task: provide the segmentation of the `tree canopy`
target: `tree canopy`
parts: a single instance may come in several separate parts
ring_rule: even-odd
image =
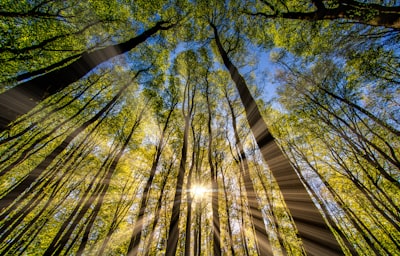
[[[400,1],[307,0],[193,1],[175,0],[153,1],[107,1],[53,0],[3,1],[0,7],[0,192],[0,255],[396,255],[400,250],[400,38]]]

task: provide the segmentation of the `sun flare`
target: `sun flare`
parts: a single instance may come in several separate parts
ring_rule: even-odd
[[[208,188],[204,187],[206,186],[200,185],[194,185],[191,190],[192,194],[194,198],[200,199],[205,197],[208,191]]]

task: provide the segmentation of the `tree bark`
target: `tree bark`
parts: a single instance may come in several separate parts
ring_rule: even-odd
[[[216,25],[209,23],[213,30],[218,50],[225,66],[228,70],[236,86],[245,109],[247,120],[263,157],[271,170],[277,182],[283,196],[286,204],[297,228],[299,238],[300,238],[308,255],[343,255],[341,248],[307,191],[294,169],[275,141],[273,137],[270,133],[265,122],[262,117],[254,99],[251,94],[244,79],[230,60],[220,41]]]
[[[275,18],[291,19],[312,21],[327,20],[336,20],[341,19],[356,23],[359,23],[372,26],[381,26],[397,30],[400,30],[400,6],[389,7],[377,4],[367,4],[351,0],[345,0],[343,1],[337,1],[339,5],[334,8],[326,8],[323,1],[313,1],[314,5],[318,8],[314,11],[310,12],[276,12],[272,14],[268,14],[263,12],[244,12],[247,14],[254,16],[261,16],[268,19]]]
[[[108,167],[105,172],[105,177],[100,184],[99,193],[94,195],[93,198],[98,198],[95,206],[91,214],[92,214],[85,229],[85,231],[80,244],[78,251],[76,255],[82,255],[86,246],[86,245],[89,240],[89,235],[92,228],[95,220],[97,216],[100,211],[100,209],[103,204],[104,199],[109,187],[112,177],[116,170],[117,166],[135,131],[140,124],[143,116],[144,111],[146,107],[145,107],[136,118],[132,127],[127,137],[124,142],[124,143],[111,163]],[[84,213],[81,213],[80,216],[84,217]],[[93,203],[95,199],[91,199]],[[89,206],[93,205],[91,203]]]
[[[137,255],[143,227],[143,223],[144,215],[150,193],[150,188],[152,184],[160,159],[164,144],[165,135],[168,125],[176,104],[174,104],[172,108],[169,110],[167,118],[164,124],[163,130],[162,130],[158,144],[156,147],[156,151],[155,155],[150,172],[149,177],[146,183],[143,193],[138,216],[136,220],[135,224],[128,249],[128,255],[130,256]]]
[[[125,42],[100,49],[90,52],[84,52],[71,63],[59,69],[54,70],[46,74],[37,77],[22,83],[0,94],[0,132],[6,129],[8,125],[22,115],[30,111],[41,101],[55,94],[83,77],[87,74],[94,68],[100,64],[114,57],[124,53],[134,48],[159,31],[168,29],[172,26],[162,26],[167,23],[160,20],[156,25],[137,36]]]
[[[20,195],[25,192],[46,169],[53,161],[64,149],[68,147],[71,142],[90,125],[97,121],[100,117],[108,112],[114,105],[121,96],[124,91],[131,85],[131,80],[129,83],[125,84],[113,98],[95,115],[91,118],[75,129],[42,161],[25,177],[14,187],[9,190],[5,196],[0,199],[0,211],[5,208],[11,205],[16,199]],[[136,74],[132,80],[136,78],[143,70],[139,70]]]
[[[166,172],[164,175],[161,186],[160,193],[158,200],[156,205],[157,205],[154,217],[154,221],[153,226],[151,230],[150,235],[149,244],[146,246],[144,255],[147,256],[151,255],[150,254],[151,244],[154,238],[155,233],[155,229],[157,225],[160,218],[160,216],[162,205],[162,200],[164,196],[164,192],[168,179],[169,176],[173,166],[173,162],[172,160]]]
[[[236,146],[238,157],[237,161],[241,172],[240,172],[244,182],[245,192],[246,190],[246,196],[250,210],[250,217],[252,222],[254,226],[256,237],[256,244],[259,255],[272,255],[272,250],[268,234],[267,233],[261,210],[261,206],[258,205],[256,194],[251,178],[248,164],[241,139],[240,139],[237,127],[237,118],[233,108],[233,106],[227,94],[225,96],[227,100],[232,119],[232,125],[236,142]]]
[[[213,150],[212,146],[213,142],[213,137],[211,123],[212,120],[211,105],[209,97],[209,84],[206,76],[206,96],[208,115],[207,125],[208,129],[208,161],[210,170],[212,187],[212,202],[213,222],[212,220],[213,226],[213,255],[217,256],[221,255],[220,232],[219,206],[219,191],[218,186],[217,171],[213,163],[213,156],[212,158]]]
[[[183,145],[181,151],[181,159],[179,168],[178,173],[174,199],[172,212],[171,219],[169,227],[169,231],[166,250],[166,255],[171,256],[175,256],[178,245],[179,231],[179,225],[178,227],[179,221],[180,209],[182,198],[182,193],[184,177],[186,169],[186,165],[187,153],[189,126],[190,120],[190,116],[185,116],[185,123],[184,132]]]
[[[226,182],[226,178],[224,173],[222,169],[221,171],[222,179],[222,183],[223,187],[224,197],[226,201],[225,209],[226,213],[227,222],[229,239],[230,245],[230,249],[232,256],[236,255],[235,254],[234,248],[233,246],[234,244],[233,239],[232,226],[230,218],[231,214],[230,213],[229,207],[231,206],[228,198],[228,194]]]

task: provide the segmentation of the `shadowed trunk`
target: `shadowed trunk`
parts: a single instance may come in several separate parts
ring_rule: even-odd
[[[160,216],[162,205],[162,200],[164,197],[164,191],[171,171],[174,163],[172,160],[166,172],[164,175],[161,186],[160,193],[159,197],[158,198],[156,210],[155,209],[154,222],[150,233],[150,237],[148,245],[146,246],[144,255],[149,256],[150,254],[151,244],[154,239],[155,231],[157,225],[160,218]]]
[[[310,12],[278,12],[274,9],[275,13],[269,14],[262,12],[252,13],[254,12],[244,12],[253,16],[261,16],[270,19],[276,18],[291,19],[312,21],[327,20],[347,20],[348,22],[359,23],[372,26],[381,26],[397,30],[400,30],[400,6],[395,6],[391,7],[370,3],[364,3],[352,0],[334,1],[338,3],[337,7],[331,8],[326,8],[323,0],[313,0],[313,4],[318,8],[314,11]],[[271,7],[273,5],[267,4]]]
[[[218,51],[236,86],[245,109],[247,120],[263,157],[271,170],[276,180],[284,198],[286,204],[297,228],[299,238],[300,238],[308,255],[343,255],[341,248],[304,186],[298,176],[296,172],[271,135],[264,120],[263,119],[254,99],[251,94],[244,79],[230,60],[220,41],[216,25],[210,24],[213,30]]]
[[[211,105],[209,97],[209,84],[206,75],[206,97],[208,113],[207,128],[208,126],[208,161],[210,170],[212,186],[212,196],[213,228],[213,256],[217,256],[221,255],[220,232],[219,206],[219,191],[218,186],[217,171],[214,165],[213,160],[213,150],[212,146],[213,142],[213,137],[211,124],[212,120],[212,116]]]
[[[0,199],[0,210],[6,208],[12,204],[16,199],[20,195],[26,191],[46,169],[63,150],[67,148],[72,141],[90,125],[94,123],[102,116],[108,113],[108,112],[114,105],[121,96],[124,91],[131,85],[133,80],[144,70],[138,71],[133,79],[122,87],[117,94],[113,97],[111,101],[106,104],[95,116],[88,120],[78,127],[73,131],[41,162],[26,176],[14,187],[9,190],[5,196]]]
[[[169,111],[162,131],[160,137],[156,150],[155,157],[153,161],[148,180],[147,181],[143,193],[138,215],[135,224],[128,249],[128,255],[132,256],[137,254],[142,232],[143,226],[144,215],[147,204],[148,199],[150,195],[150,188],[152,184],[160,159],[161,155],[164,145],[165,135],[170,119],[175,108],[176,104],[174,104]]]
[[[179,232],[179,226],[178,228],[179,221],[180,209],[182,198],[182,194],[183,184],[186,167],[187,149],[190,117],[188,115],[185,119],[184,135],[183,140],[183,145],[181,151],[181,159],[179,167],[176,186],[172,212],[167,243],[166,251],[167,255],[174,256],[176,252],[178,244]]]
[[[69,85],[79,80],[100,64],[114,57],[129,51],[159,31],[168,29],[172,26],[162,26],[167,23],[160,21],[153,27],[145,31],[136,37],[122,43],[110,46],[91,52],[84,52],[71,63],[59,69],[54,70],[46,74],[37,77],[22,83],[0,94],[0,132],[6,129],[6,127],[20,116],[28,112],[36,106],[41,101],[64,89]]]
[[[89,220],[87,225],[80,245],[78,251],[76,255],[82,255],[86,245],[89,240],[89,235],[92,228],[95,220],[97,216],[100,211],[100,209],[103,204],[104,198],[108,190],[110,183],[112,177],[116,170],[117,165],[129,143],[135,131],[140,124],[145,108],[144,108],[137,117],[127,137],[124,142],[123,146],[120,149],[115,157],[107,168],[105,177],[100,185],[99,193],[94,195],[93,197],[98,198],[97,202],[92,212],[91,218]],[[96,199],[91,199],[92,201],[87,210],[90,209],[89,208]],[[79,215],[83,217],[85,213],[84,212]],[[58,251],[61,252],[61,247]]]
[[[272,251],[270,242],[269,237],[266,230],[261,210],[261,206],[257,202],[256,192],[252,182],[246,157],[240,137],[237,128],[237,118],[235,113],[231,102],[226,92],[225,96],[227,100],[231,115],[232,119],[232,125],[236,142],[236,146],[238,157],[237,162],[240,168],[241,172],[240,172],[243,179],[246,192],[246,196],[250,210],[250,214],[251,222],[253,223],[256,235],[256,244],[259,255],[272,255]]]

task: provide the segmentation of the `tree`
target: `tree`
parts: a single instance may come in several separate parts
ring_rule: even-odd
[[[141,73],[146,70],[139,70],[136,74],[131,81],[122,86],[116,95],[99,111],[93,117],[86,121],[74,130],[42,161],[21,181],[15,186],[8,190],[6,195],[1,198],[0,205],[0,209],[4,209],[10,206],[14,201],[13,199],[24,193],[27,189],[32,188],[31,186],[35,181],[41,174],[52,162],[71,142],[75,138],[89,126],[97,121],[104,115],[108,113],[111,108],[115,105],[116,101],[120,98],[122,94],[132,83],[135,78]]]
[[[188,146],[190,123],[193,117],[195,106],[194,98],[195,98],[197,89],[196,86],[196,75],[191,67],[197,64],[196,61],[197,56],[191,51],[183,52],[180,59],[178,59],[174,67],[175,71],[179,76],[179,72],[183,72],[184,85],[183,94],[182,113],[184,120],[183,142],[181,150],[181,157],[177,179],[176,184],[175,195],[171,219],[166,250],[169,255],[174,255],[177,250],[179,234],[179,229],[180,209],[182,198],[184,177],[186,174],[186,166]],[[181,83],[176,78],[172,83]],[[179,61],[183,61],[183,65]],[[179,70],[183,68],[184,70]]]
[[[163,104],[170,106],[165,113],[159,113],[160,117],[159,117],[162,127],[160,137],[156,146],[156,150],[153,162],[151,168],[148,180],[147,181],[144,190],[138,216],[137,218],[128,250],[129,254],[133,255],[137,255],[139,245],[142,231],[143,227],[143,221],[146,205],[148,201],[150,190],[157,168],[159,164],[161,155],[167,139],[167,131],[170,120],[178,102],[178,96],[173,94],[175,93],[171,87],[171,92],[166,92],[167,100],[169,100]]]
[[[254,100],[249,91],[245,81],[237,69],[232,63],[223,47],[219,38],[217,27],[211,21],[210,25],[213,30],[217,47],[225,66],[229,71],[232,78],[237,88],[246,112],[246,116],[253,134],[262,153],[264,158],[271,169],[277,181],[286,203],[298,229],[300,239],[302,240],[306,251],[312,254],[324,251],[335,254],[341,254],[340,247],[312,200],[296,173],[274,140],[267,127],[262,117]],[[307,209],[307,218],[302,214],[300,209]],[[298,200],[302,201],[298,206]],[[310,233],[310,229],[316,230]],[[294,197],[294,190],[296,190],[296,194]]]
[[[269,243],[269,238],[265,228],[265,225],[261,211],[258,209],[262,209],[257,204],[256,192],[255,191],[250,174],[246,156],[245,154],[243,145],[238,132],[237,123],[237,117],[234,110],[233,105],[226,91],[225,93],[225,97],[228,103],[229,108],[232,122],[232,126],[235,138],[235,145],[237,157],[235,160],[240,167],[241,173],[241,177],[243,180],[246,192],[247,199],[250,209],[250,213],[251,219],[254,224],[254,228],[256,233],[256,242],[259,254],[272,254],[271,246]]]
[[[160,21],[152,27],[141,34],[123,43],[110,46],[90,52],[84,52],[71,63],[66,66],[60,68],[22,83],[0,94],[1,108],[1,130],[5,129],[9,123],[15,120],[19,116],[26,113],[35,107],[41,101],[67,87],[67,86],[83,77],[98,65],[112,58],[128,51],[134,48],[139,44],[143,42],[159,31],[171,28],[171,26],[164,26],[168,22]],[[19,99],[19,103],[14,101],[15,97]]]
[[[341,19],[356,23],[360,23],[375,26],[382,26],[395,29],[400,29],[399,23],[400,17],[400,8],[397,6],[391,7],[384,4],[366,3],[359,1],[350,0],[340,1],[329,1],[317,0],[309,1],[308,5],[300,4],[299,5],[287,4],[281,1],[277,4],[267,0],[260,0],[259,2],[261,3],[266,11],[250,12],[252,11],[245,11],[245,13],[254,16],[261,16],[267,19],[279,18],[288,19],[294,19],[311,21],[328,20],[334,20]],[[291,10],[292,5],[295,10]]]
[[[16,2],[5,0],[0,9],[0,202],[0,255],[50,255],[59,254],[94,255],[173,255],[177,254],[214,255],[371,255],[391,255],[400,250],[399,229],[399,151],[400,117],[399,90],[400,72],[398,44],[399,40],[399,1],[276,1],[262,0],[240,1],[132,1],[122,0],[100,1],[57,1],[37,0]]]

